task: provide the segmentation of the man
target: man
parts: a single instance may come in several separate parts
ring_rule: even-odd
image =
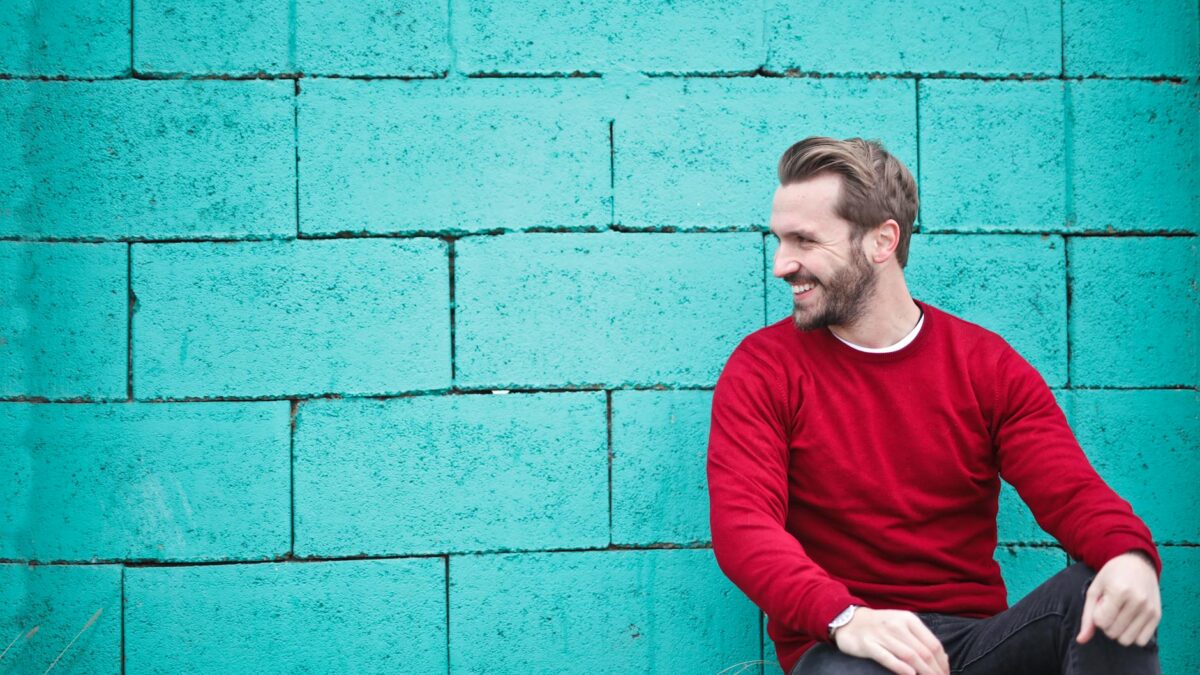
[[[780,159],[769,228],[778,241],[773,273],[793,288],[794,315],[748,335],[733,352],[714,390],[707,466],[713,548],[721,570],[765,612],[783,671],[793,675],[876,673],[939,675],[1148,673],[1159,673],[1156,631],[1160,617],[1161,561],[1148,528],[1092,469],[1042,377],[998,335],[910,296],[903,274],[918,200],[911,172],[875,141],[810,137],[791,146]],[[1055,575],[1010,608],[995,559],[997,502],[1001,476],[1015,487],[1041,525],[1079,562]]]

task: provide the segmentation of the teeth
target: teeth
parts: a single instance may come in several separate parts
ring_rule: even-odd
[[[793,293],[800,293],[805,292],[813,288],[815,284],[807,284],[803,285],[793,285],[791,286]]]

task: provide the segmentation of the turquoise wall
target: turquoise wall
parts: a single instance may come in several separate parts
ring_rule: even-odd
[[[775,1],[422,2],[0,0],[0,646],[0,672],[123,672],[779,672],[759,611],[719,573],[709,543],[704,465],[711,387],[739,338],[790,313],[790,297],[768,270],[773,249],[766,228],[779,153],[807,134],[878,137],[918,175],[923,206],[907,272],[913,295],[1004,334],[1050,383],[1094,465],[1149,523],[1164,556],[1162,650],[1166,674],[1200,672],[1200,291],[1196,288],[1200,210],[1200,42],[1195,1],[990,0],[986,3]],[[997,554],[1015,600],[1068,561],[1006,487]]]

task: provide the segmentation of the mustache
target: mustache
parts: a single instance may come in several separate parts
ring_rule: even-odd
[[[787,277],[783,279],[787,284],[792,285],[799,285],[807,283],[819,284],[818,280],[814,278]]]

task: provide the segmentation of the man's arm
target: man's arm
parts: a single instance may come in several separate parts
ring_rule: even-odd
[[[1002,477],[1014,486],[1041,526],[1062,543],[1068,552],[1098,572],[1088,589],[1078,641],[1087,642],[1097,628],[1123,645],[1147,644],[1161,618],[1160,580],[1162,564],[1148,527],[1134,513],[1129,503],[1118,496],[1098,475],[1086,457],[1041,375],[1007,344],[997,364],[992,432]]]
[[[788,444],[784,393],[779,383],[779,367],[741,343],[731,356],[714,389],[707,461],[711,532],[715,558],[726,576],[772,619],[821,641],[829,642],[828,623],[850,604],[865,605],[864,601],[852,595],[844,584],[832,578],[808,556],[798,540],[785,530],[788,498]]]
[[[940,642],[914,613],[897,610],[874,610],[808,557],[798,540],[785,529],[788,500],[788,443],[786,394],[779,385],[781,370],[766,357],[754,354],[744,343],[737,348],[724,369],[714,391],[707,466],[710,501],[710,521],[714,553],[720,567],[729,579],[772,619],[821,642],[832,642],[827,625],[852,603],[861,606],[850,622],[837,631],[836,646],[845,653],[875,660],[893,673],[949,675],[949,661]]]

